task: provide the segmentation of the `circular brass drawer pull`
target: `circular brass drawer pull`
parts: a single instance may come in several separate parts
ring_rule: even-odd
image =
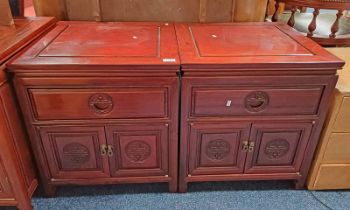
[[[248,111],[253,112],[258,112],[262,111],[266,108],[269,103],[269,97],[267,93],[262,91],[254,91],[247,95],[247,96],[245,99],[245,107]]]
[[[107,94],[101,93],[97,94],[95,94],[90,97],[89,100],[89,106],[92,111],[96,114],[107,114],[111,112],[113,108],[113,102],[112,97]]]

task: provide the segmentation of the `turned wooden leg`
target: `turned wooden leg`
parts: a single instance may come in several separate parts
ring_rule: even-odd
[[[53,197],[55,196],[57,187],[56,186],[44,184],[43,186],[45,194],[47,197]]]

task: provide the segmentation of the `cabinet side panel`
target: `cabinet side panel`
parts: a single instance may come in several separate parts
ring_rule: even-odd
[[[28,142],[27,135],[18,112],[18,108],[13,99],[13,94],[8,84],[6,84],[1,88],[0,93],[2,100],[4,111],[6,114],[6,121],[13,144],[15,154],[20,164],[20,168],[22,175],[26,182],[28,188],[36,178],[35,171],[35,167],[33,161],[33,159]]]

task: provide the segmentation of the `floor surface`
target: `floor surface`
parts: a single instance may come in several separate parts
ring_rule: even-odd
[[[289,182],[273,181],[266,181],[262,182],[221,182],[199,183],[190,183],[189,193],[167,193],[167,185],[163,184],[120,185],[84,187],[62,187],[58,189],[56,197],[52,198],[47,198],[43,196],[42,192],[37,192],[33,200],[33,205],[35,210],[166,210],[262,210],[330,210],[350,210],[350,191],[318,191],[294,190],[293,185]],[[0,208],[8,210],[15,208]]]

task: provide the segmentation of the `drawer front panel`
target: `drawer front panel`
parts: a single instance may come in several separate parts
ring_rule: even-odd
[[[320,168],[318,172],[315,184],[315,189],[350,189],[350,164],[325,164],[320,166]]]
[[[167,101],[167,88],[121,88],[117,89],[112,89],[28,89],[35,118],[39,120],[49,120],[80,119],[109,118],[163,118],[168,116]]]
[[[330,136],[329,142],[328,142],[323,159],[322,163],[346,163],[350,164],[350,133],[332,133]]]
[[[192,94],[192,116],[202,117],[209,116],[242,115],[310,115],[317,114],[320,101],[322,96],[323,88],[321,87],[305,88],[286,88],[282,87],[278,88],[265,88],[253,87],[241,89],[227,88],[222,89],[216,88],[194,88]]]
[[[336,120],[333,126],[333,132],[350,132],[350,97],[344,97],[339,111],[337,115]]]

